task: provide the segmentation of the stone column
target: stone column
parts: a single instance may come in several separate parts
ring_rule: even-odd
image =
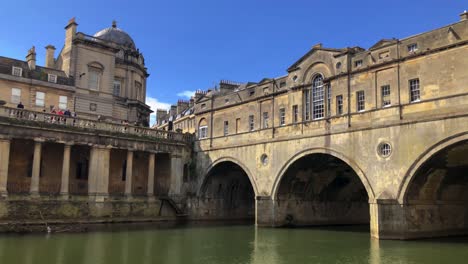
[[[33,162],[32,173],[30,189],[30,194],[34,196],[38,196],[39,194],[40,173],[41,165],[41,161],[42,143],[45,140],[39,139],[35,139]]]
[[[369,203],[370,215],[370,229],[371,237],[381,239],[397,239],[420,238],[425,237],[409,233],[406,218],[406,205],[399,204],[397,200],[389,199],[379,199]]]
[[[109,176],[110,160],[110,152],[111,148],[103,146],[94,146],[91,148],[90,159],[89,173],[88,186],[88,193],[91,199],[95,199],[97,201],[103,201],[108,195]]]
[[[147,196],[150,197],[154,196],[154,185],[155,159],[155,153],[149,153],[149,156],[148,161],[149,159],[148,166],[148,177],[147,192]]]
[[[61,185],[60,194],[63,196],[68,197],[69,193],[69,181],[70,161],[71,148],[73,144],[73,143],[68,142],[64,144],[63,162],[62,165],[61,181]]]
[[[132,194],[132,182],[133,164],[133,150],[127,150],[126,176],[125,183],[125,195],[127,196],[131,196]]]
[[[169,192],[170,195],[179,195],[181,191],[183,174],[183,164],[182,157],[177,155],[171,155],[171,182]]]
[[[272,198],[271,196],[256,196],[255,198],[256,202],[255,207],[255,218],[256,226],[263,227],[273,227],[276,225],[275,222],[275,202]]]
[[[8,139],[0,138],[0,196],[7,196],[8,192],[7,193],[8,172],[9,165],[10,143],[10,139]]]

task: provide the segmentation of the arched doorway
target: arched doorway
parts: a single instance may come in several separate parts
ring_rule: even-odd
[[[295,161],[286,169],[281,178],[276,193],[275,202],[276,206],[275,213],[276,225],[293,226],[322,225],[344,225],[369,224],[369,197],[365,187],[360,178],[350,165],[342,160],[332,155],[323,153],[314,153],[303,156]]]
[[[406,222],[409,233],[417,233],[421,236],[427,237],[468,234],[468,140],[464,140],[449,145],[433,154],[424,161],[415,172],[411,178],[404,195],[404,200],[406,211]]]
[[[247,174],[243,168],[237,164],[231,161],[222,161],[213,166],[206,175],[203,183],[200,189],[196,203],[192,203],[192,207],[199,218],[225,220],[254,220],[255,214],[255,193],[249,178]]]

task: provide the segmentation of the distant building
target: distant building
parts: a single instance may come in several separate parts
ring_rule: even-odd
[[[0,100],[4,100],[9,107],[16,107],[20,102],[24,105],[25,109],[48,112],[55,108],[64,110],[68,109],[79,116],[94,119],[98,118],[116,121],[126,120],[131,123],[148,126],[151,109],[145,104],[146,92],[146,80],[149,75],[145,66],[144,58],[129,35],[113,22],[112,26],[104,29],[91,36],[77,31],[78,25],[73,17],[65,28],[65,42],[59,54],[55,58],[55,47],[51,45],[47,46],[45,66],[36,66],[36,51],[34,47],[29,50],[25,61],[0,56]]]

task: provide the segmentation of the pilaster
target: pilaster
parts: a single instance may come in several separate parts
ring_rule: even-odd
[[[40,173],[41,167],[42,144],[44,141],[44,139],[36,138],[38,139],[34,139],[34,150],[33,161],[32,174],[30,188],[30,194],[35,197],[39,196]]]
[[[8,138],[0,138],[0,196],[5,197],[8,195],[7,189],[8,175],[9,162],[10,148],[10,139]]]

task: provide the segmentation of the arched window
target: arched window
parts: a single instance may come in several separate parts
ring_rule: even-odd
[[[203,118],[199,121],[198,132],[198,138],[200,139],[207,138],[208,136],[208,129],[207,122],[205,118]]]
[[[312,103],[313,119],[316,119],[323,118],[325,109],[324,108],[324,92],[323,77],[320,73],[314,77],[312,84]]]

